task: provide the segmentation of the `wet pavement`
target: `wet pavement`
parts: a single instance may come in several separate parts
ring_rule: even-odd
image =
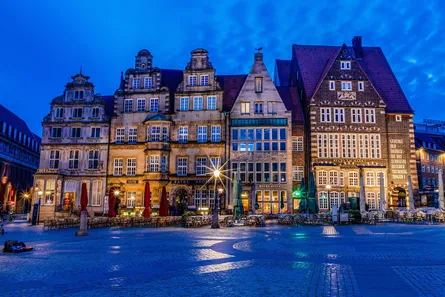
[[[440,226],[389,224],[379,225],[285,227],[273,226],[262,228],[187,229],[179,228],[148,229],[142,228],[89,230],[89,237],[74,237],[75,229],[43,231],[42,227],[30,227],[23,223],[5,224],[7,234],[0,237],[4,241],[10,239],[22,241],[35,247],[34,252],[18,254],[0,254],[0,277],[3,281],[0,296],[269,296],[445,296],[445,225]]]

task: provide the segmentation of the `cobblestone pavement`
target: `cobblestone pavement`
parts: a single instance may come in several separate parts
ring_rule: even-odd
[[[89,230],[89,237],[74,237],[74,229],[43,231],[42,227],[30,227],[23,223],[6,224],[7,234],[0,238],[4,240],[15,239],[34,246],[34,252],[19,254],[0,254],[0,277],[2,281],[0,296],[232,296],[405,296],[445,296],[445,226],[432,226],[391,224],[372,226],[348,226],[292,227],[270,226],[263,228],[186,229],[178,228],[152,229],[135,228],[129,229],[103,229]]]

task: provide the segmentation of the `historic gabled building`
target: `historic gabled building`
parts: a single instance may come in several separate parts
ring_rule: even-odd
[[[101,96],[94,94],[94,85],[89,81],[89,77],[80,73],[72,77],[72,81],[67,83],[63,95],[54,98],[51,103],[50,113],[42,121],[43,133],[39,168],[34,177],[34,189],[33,202],[37,203],[40,199],[41,208],[40,213],[40,219],[53,218],[58,215],[63,215],[80,205],[81,184],[86,182],[89,198],[88,210],[91,214],[98,213],[103,214],[105,205],[106,173],[108,153],[109,119],[109,114],[112,110],[113,98],[108,96]]]
[[[354,37],[352,46],[315,46],[293,45],[292,50],[292,59],[289,66],[288,62],[277,63],[278,71],[283,73],[276,75],[277,84],[297,86],[305,112],[306,130],[306,172],[313,170],[316,175],[317,192],[320,208],[328,210],[331,205],[343,202],[348,197],[359,196],[359,176],[363,175],[365,183],[366,201],[370,209],[378,207],[379,191],[379,175],[384,174],[387,193],[387,206],[395,208],[407,206],[408,183],[408,175],[411,176],[415,194],[417,194],[417,180],[413,126],[413,112],[380,47],[363,47],[361,37]]]
[[[25,212],[30,210],[30,202],[28,198],[33,184],[33,176],[38,167],[40,154],[40,145],[41,139],[30,130],[25,121],[0,104],[0,209],[6,209],[10,211],[21,212]]]
[[[292,187],[292,111],[286,107],[269,74],[263,62],[263,53],[255,53],[252,67],[230,111],[230,119],[228,123],[231,145],[229,153],[232,175],[237,172],[242,182],[242,200],[245,211],[265,213],[279,213],[292,209],[291,197]],[[229,205],[233,200],[232,194],[229,190]],[[255,210],[255,203],[257,199],[259,208]],[[291,95],[287,94],[286,98],[291,100]],[[290,91],[283,89],[283,94]]]
[[[108,187],[119,191],[118,197],[121,201],[121,213],[141,213],[145,207],[143,197],[145,181],[150,183],[152,207],[155,211],[159,208],[162,186],[169,184],[169,173],[171,149],[170,144],[170,136],[173,126],[171,115],[174,97],[173,92],[182,79],[182,71],[161,69],[153,66],[153,57],[148,50],[142,49],[135,58],[135,67],[127,70],[121,80],[121,84],[115,95],[114,114],[111,120],[111,130],[109,154],[108,181]]]
[[[172,115],[174,124],[171,134],[170,183],[167,189],[170,194],[170,201],[174,207],[192,209],[202,213],[206,213],[215,206],[216,196],[213,183],[205,185],[214,167],[218,167],[225,162],[225,144],[227,140],[225,128],[225,122],[226,118],[223,112],[223,91],[215,75],[215,69],[209,59],[208,52],[204,49],[196,49],[191,52],[191,57],[183,73],[183,78],[174,95],[174,109]]]

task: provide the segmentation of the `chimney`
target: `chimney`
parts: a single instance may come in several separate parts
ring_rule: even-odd
[[[355,55],[356,59],[363,59],[362,41],[362,37],[360,36],[355,36],[352,40],[352,45]]]

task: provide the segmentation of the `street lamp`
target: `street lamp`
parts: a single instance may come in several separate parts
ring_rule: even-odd
[[[220,200],[220,198],[223,192],[223,190],[222,188],[218,188],[218,193],[217,202],[214,208],[212,223],[211,227],[212,229],[216,229],[220,228],[218,220],[219,220],[218,215]],[[219,179],[221,173],[219,169],[215,169],[213,172],[213,176],[215,179],[215,184],[217,181],[217,179]]]
[[[331,208],[330,198],[330,195],[331,185],[327,184],[329,185],[326,185],[327,195],[328,207],[329,212]]]

